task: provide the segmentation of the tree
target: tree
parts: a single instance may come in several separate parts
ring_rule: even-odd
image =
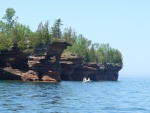
[[[31,31],[29,27],[30,26],[26,26],[19,23],[16,23],[12,30],[11,29],[11,34],[15,35],[14,36],[14,43],[13,41],[14,44],[19,46],[22,50],[26,49],[28,44],[27,44],[29,40],[28,39],[30,35]]]
[[[49,21],[46,21],[43,27],[43,43],[46,43],[50,42],[50,38],[49,25]]]
[[[52,28],[52,34],[54,38],[60,39],[62,34],[61,29],[60,29],[63,24],[60,22],[62,22],[61,19],[57,19],[57,21],[56,19]]]
[[[118,51],[120,50],[115,49],[110,47],[109,44],[100,44],[96,52],[96,55],[99,63],[104,63],[102,64],[109,63],[118,63],[122,65],[122,54]]]
[[[66,52],[75,54],[83,59],[83,62],[87,62],[104,63],[102,64],[109,63],[118,63],[122,65],[123,64],[122,60],[123,60],[121,52],[118,50],[110,47],[109,44],[104,44],[92,43],[92,42],[81,35],[77,35],[75,31],[70,27],[65,29],[62,35],[61,30],[62,23],[61,19],[59,19],[55,20],[54,24],[51,28],[51,33],[53,34],[50,34],[49,25],[49,21],[46,21],[44,25],[42,22],[38,25],[38,28],[36,32],[32,32],[29,27],[21,24],[17,22],[17,16],[15,19],[15,10],[11,8],[6,9],[6,13],[0,21],[0,50],[7,49],[11,47],[13,45],[18,45],[18,46],[22,51],[31,52],[29,51],[34,52],[34,50],[38,45],[39,44],[46,44],[50,42],[52,37],[54,42],[61,38],[65,41],[66,41],[72,44],[72,46],[67,48]]]
[[[65,28],[62,38],[66,41],[72,44],[74,44],[77,38],[76,32],[70,27],[69,28]]]
[[[11,47],[12,43],[12,42],[11,38],[7,38],[5,34],[1,33],[0,34],[0,50],[7,49]]]
[[[81,35],[79,35],[76,40],[74,44],[72,45],[73,46],[68,49],[71,50],[72,53],[77,54],[77,56],[82,57],[84,63],[85,62],[89,62],[90,61],[89,58],[89,48],[91,44],[91,41],[85,38]]]
[[[1,39],[1,45],[5,45],[6,46],[2,48],[6,48],[5,47],[9,48],[9,45],[10,47],[13,43],[14,38],[15,39],[12,31],[15,26],[15,25],[17,22],[17,18],[14,18],[15,14],[15,10],[11,8],[7,8],[6,11],[6,12],[2,19],[4,20],[0,20],[0,31],[3,35],[3,37]],[[2,41],[4,41],[5,39],[5,42],[2,43]]]
[[[89,51],[90,61],[91,62],[97,62],[97,60],[96,51],[94,47],[95,45],[93,43]]]
[[[42,21],[38,26],[38,28],[36,32],[37,32],[37,38],[38,36],[37,40],[38,38],[38,44],[42,43],[43,33],[43,26]]]
[[[12,19],[15,15],[15,10],[12,8],[7,8],[6,10],[6,14],[3,16],[3,20],[4,19],[10,24],[12,21]]]
[[[0,21],[0,30],[2,33],[6,33],[6,24],[2,21]]]
[[[12,8],[7,8],[6,10],[6,14],[4,15],[2,19],[6,21],[5,24],[5,29],[6,29],[5,31],[3,26],[3,31],[7,32],[8,34],[11,29],[12,29],[15,22],[15,19],[16,21],[18,17],[17,16],[14,20],[13,18],[15,15],[15,10]],[[1,20],[1,25],[3,23]],[[4,24],[3,25],[4,27]]]
[[[49,21],[46,21],[44,25],[43,25],[42,21],[38,26],[38,28],[36,32],[38,37],[38,43],[42,43],[45,44],[49,42],[50,42],[50,38],[49,27]]]

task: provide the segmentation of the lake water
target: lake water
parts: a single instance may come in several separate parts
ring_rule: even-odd
[[[116,82],[106,81],[92,82],[88,83],[76,82],[70,82],[64,81],[60,83],[51,83],[29,82],[7,81],[0,81],[0,113],[150,113],[150,79],[120,79]]]

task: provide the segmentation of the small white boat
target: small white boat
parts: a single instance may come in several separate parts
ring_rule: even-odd
[[[90,82],[91,81],[89,77],[88,76],[88,80],[85,76],[83,79],[83,82]]]
[[[87,81],[90,82],[91,81],[89,77],[88,77]]]

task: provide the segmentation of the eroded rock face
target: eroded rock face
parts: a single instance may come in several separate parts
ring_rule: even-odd
[[[21,80],[21,77],[22,71],[21,71],[18,69],[13,69],[10,67],[6,67],[2,69],[1,68],[0,76],[0,80]]]
[[[62,55],[61,60],[61,64],[62,72],[61,76],[62,80],[69,80],[78,81],[82,81],[84,77],[88,78],[88,77],[93,81],[106,80],[117,81],[118,77],[118,73],[120,69],[121,71],[122,66],[118,64],[111,64],[109,63],[104,65],[102,64],[98,64],[90,63],[82,64],[81,60],[82,59],[75,56],[71,56],[67,58],[67,57]]]
[[[62,52],[71,44],[64,42],[55,42],[55,43],[43,45],[39,45],[36,50],[34,55],[30,56],[28,56],[20,51],[18,47],[14,47],[13,46],[11,50],[0,51],[0,80],[14,80],[33,81],[37,81],[56,82],[60,82],[61,80],[78,81],[82,81],[84,77],[89,78],[94,81],[105,80],[111,80],[116,81],[118,78],[118,74],[119,70],[121,70],[122,66],[118,64],[104,64],[106,65],[101,64],[87,63],[83,64],[81,61],[82,59],[74,55],[67,56],[63,55],[61,57]]]
[[[17,46],[13,46],[11,50],[5,50],[0,52],[0,80],[21,80],[21,74],[27,70],[28,70],[28,66],[27,64],[28,60],[27,55],[26,55],[19,50]]]
[[[65,42],[55,42],[55,43],[47,45],[43,47],[39,47],[37,48],[35,53],[34,56],[29,56],[28,65],[29,65],[29,69],[33,71],[38,73],[39,79],[41,81],[58,82],[62,81],[61,80],[61,79],[60,75],[62,71],[61,72],[61,67],[59,61],[60,61],[60,57],[64,50],[64,49],[68,48],[66,47],[71,45],[70,44]]]
[[[13,46],[11,50],[7,50],[3,51],[0,52],[0,67],[4,68],[5,67],[10,67],[14,69],[27,69],[28,67],[27,63],[28,61],[27,55],[20,51],[20,50],[17,46]]]
[[[55,42],[55,43],[43,45],[39,45],[36,50],[34,55],[29,57],[21,52],[18,48],[19,47],[12,47],[12,49],[8,51],[9,50],[1,51],[0,54],[0,80],[14,80],[33,81],[43,81],[56,82],[60,82],[61,80],[60,73],[61,75],[61,69],[59,61],[62,53],[67,47],[68,46],[70,46],[70,44],[66,42]]]
[[[22,73],[21,78],[23,81],[39,81],[39,78],[38,73],[34,72],[36,71],[29,70],[28,72],[24,73]]]
[[[97,64],[97,67],[93,66],[96,70],[94,74],[90,74],[89,77],[94,80],[96,81],[99,80],[104,80],[117,81],[118,79],[118,74],[119,72],[122,68],[122,66],[118,64],[108,63],[104,65],[100,64]]]

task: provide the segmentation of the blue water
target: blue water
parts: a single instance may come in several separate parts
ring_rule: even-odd
[[[0,81],[0,113],[150,113],[150,79],[120,79],[116,82],[105,81],[85,83],[79,82],[70,82],[64,81],[60,83],[47,83],[29,82],[7,81]]]

